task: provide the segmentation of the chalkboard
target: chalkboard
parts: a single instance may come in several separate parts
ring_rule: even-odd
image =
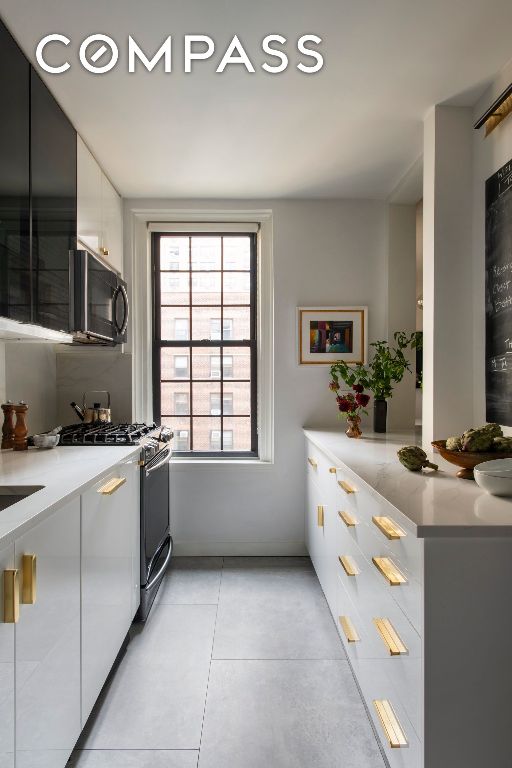
[[[485,257],[486,279],[486,417],[489,422],[495,422],[512,427],[512,159],[486,181],[486,252]]]

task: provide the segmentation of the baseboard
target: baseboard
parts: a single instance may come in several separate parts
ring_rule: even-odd
[[[303,556],[308,554],[304,542],[201,542],[179,541],[174,540],[174,553],[178,556]]]

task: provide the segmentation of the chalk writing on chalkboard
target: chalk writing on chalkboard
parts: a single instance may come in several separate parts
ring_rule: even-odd
[[[511,160],[486,181],[486,252],[485,256],[486,276],[486,400],[487,420],[512,426],[512,162]]]

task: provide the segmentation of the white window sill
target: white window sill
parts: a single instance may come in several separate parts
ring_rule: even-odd
[[[226,467],[231,469],[237,466],[245,468],[256,468],[261,469],[265,468],[269,469],[274,467],[274,462],[257,459],[227,459],[205,458],[178,458],[172,457],[170,461],[170,465],[175,468],[186,469],[184,470],[194,469],[200,466],[204,468],[213,468]]]

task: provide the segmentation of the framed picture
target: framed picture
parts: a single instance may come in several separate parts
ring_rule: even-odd
[[[342,360],[349,364],[365,364],[367,359],[367,307],[355,307],[323,308],[301,307],[297,309],[298,323],[298,361],[300,365],[331,365],[337,361]]]

